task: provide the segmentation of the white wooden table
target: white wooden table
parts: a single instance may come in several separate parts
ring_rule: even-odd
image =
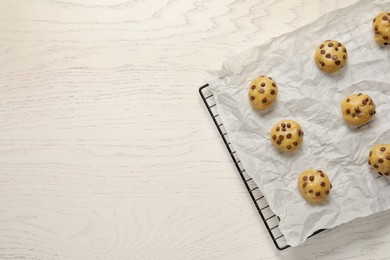
[[[219,69],[224,58],[277,35],[291,31],[314,20],[322,14],[357,1],[315,0],[311,1],[293,0],[224,0],[202,1],[153,0],[137,1],[113,0],[1,0],[0,5],[0,259],[284,259],[390,259],[390,211],[349,223],[322,233],[310,239],[302,246],[281,251],[276,250],[197,92],[199,87],[208,81],[208,71]]]

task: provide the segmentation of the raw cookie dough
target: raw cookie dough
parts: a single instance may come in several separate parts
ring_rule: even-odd
[[[390,144],[378,144],[373,147],[369,153],[368,159],[368,163],[378,174],[383,175],[390,176]]]
[[[348,57],[347,51],[345,45],[335,40],[325,40],[316,50],[315,57],[315,61],[319,69],[323,70],[323,71],[331,73],[335,72],[345,65],[347,61]]]
[[[373,20],[373,25],[372,25],[375,35],[375,39],[378,44],[383,45],[390,45],[390,12],[380,12]]]
[[[276,98],[278,91],[277,85],[271,77],[261,76],[254,79],[250,85],[248,95],[251,105],[255,108],[260,110],[264,110],[270,108],[274,102]]]
[[[303,141],[303,137],[304,133],[300,125],[296,121],[290,120],[282,120],[275,124],[271,131],[270,136],[271,141],[273,145],[281,151],[286,152],[290,152],[294,151],[299,148]]]
[[[298,184],[299,190],[302,195],[308,202],[315,203],[323,203],[327,198],[332,187],[328,177],[323,171],[314,169],[310,169],[305,171],[301,173],[298,179]]]
[[[347,97],[342,100],[341,104],[341,108],[344,119],[346,122],[352,125],[362,125],[367,123],[372,120],[373,117],[376,113],[376,107],[374,102],[369,96],[365,94],[360,93],[358,94],[354,94]]]

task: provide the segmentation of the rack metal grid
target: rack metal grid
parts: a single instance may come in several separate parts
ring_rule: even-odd
[[[264,223],[267,230],[271,238],[277,249],[283,250],[291,246],[286,244],[286,241],[283,235],[279,229],[279,217],[274,214],[270,209],[268,204],[260,190],[253,180],[246,172],[230,142],[229,141],[228,136],[224,127],[220,119],[216,109],[216,104],[213,95],[208,87],[209,85],[207,84],[200,87],[199,92],[202,99],[213,120],[224,143],[227,148],[236,167],[249,193],[251,198],[254,203],[259,214]]]
[[[284,235],[280,232],[279,227],[280,218],[272,212],[263,194],[250,176],[248,175],[230,142],[227,133],[216,109],[216,104],[208,83],[199,88],[199,93],[216,127],[238,171],[261,218],[273,242],[277,249],[282,250],[286,249],[290,247],[286,242]],[[319,230],[311,235],[312,236],[324,230]]]

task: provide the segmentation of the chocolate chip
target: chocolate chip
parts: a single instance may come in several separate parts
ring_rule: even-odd
[[[322,55],[325,54],[325,50],[321,50],[321,52],[320,52]]]
[[[307,182],[303,183],[303,185],[302,185],[304,189],[306,187],[307,183],[305,183]]]
[[[370,151],[369,154],[370,158],[372,155],[372,151]]]
[[[330,43],[329,42],[328,47],[332,47],[333,45],[333,43]]]
[[[284,127],[287,125],[284,123],[282,123],[281,126]]]
[[[262,100],[262,103],[267,103],[267,98],[265,96]]]
[[[369,112],[370,117],[371,116],[375,115],[374,114],[374,113],[371,109]]]
[[[308,193],[313,193],[313,190],[309,190]]]
[[[387,40],[388,38],[387,34],[386,36],[385,34],[383,37],[384,40]]]
[[[390,156],[386,156],[386,159],[389,160],[390,160]]]
[[[346,114],[350,114],[351,113],[350,109],[346,109]]]
[[[321,66],[325,66],[325,63],[322,61],[320,61]]]
[[[311,182],[312,181],[314,180],[314,176],[310,176],[309,178]]]
[[[373,21],[374,23],[376,20],[376,18],[374,18]]]
[[[261,87],[264,87],[265,85],[264,81],[262,84],[261,82]]]
[[[303,137],[304,133],[302,130],[302,135]]]
[[[331,56],[329,53],[325,55],[326,58],[330,58]]]
[[[285,126],[283,129],[282,127],[282,131],[285,132],[286,130]]]
[[[276,128],[277,133],[280,129],[280,127],[276,127]]]
[[[273,135],[272,139],[275,140],[277,139],[277,136],[275,135]]]
[[[336,44],[340,47],[341,45],[341,43]]]
[[[338,60],[338,56],[336,55],[332,55],[332,59],[334,60]]]
[[[273,79],[271,77],[267,77],[271,80]]]
[[[385,42],[384,45],[388,45],[390,43]]]
[[[346,102],[350,102],[350,99],[348,98],[347,97]]]
[[[324,177],[324,174],[322,173],[319,175],[322,177]]]
[[[358,113],[360,113],[360,109],[359,108],[355,108],[355,112]]]
[[[341,50],[344,52],[346,52],[346,49],[344,48]]]
[[[389,18],[387,16],[383,16],[382,19],[383,20],[387,20]]]
[[[335,51],[338,51],[338,49],[339,48],[335,47]]]
[[[378,26],[375,26],[374,30],[375,28],[375,31],[378,31]]]
[[[329,190],[326,190],[325,194],[326,192],[327,196],[329,194]]]
[[[363,93],[358,93],[358,95],[356,96],[361,96],[362,94]]]
[[[378,158],[378,163],[383,163],[384,161],[384,160],[380,158],[379,160]]]
[[[257,87],[254,85],[252,85],[251,88],[253,90]]]
[[[284,138],[283,134],[282,136],[281,134],[279,137],[279,141],[280,139],[282,141]]]
[[[250,97],[252,101],[253,100],[256,98],[253,96]]]
[[[386,151],[386,148],[385,147],[381,147],[380,150],[382,152]]]
[[[321,192],[316,192],[316,196],[320,196],[321,194]]]
[[[325,182],[321,182],[321,186],[324,187],[325,187],[326,183],[325,185]]]
[[[299,128],[298,131],[298,135],[301,136],[302,132]]]
[[[262,88],[260,88],[259,91],[260,93],[264,93],[266,91]]]
[[[344,55],[343,54],[343,59],[346,60],[346,56]]]
[[[282,141],[280,139],[279,141],[278,139],[277,144],[280,145]]]
[[[286,126],[288,127],[286,128],[291,128],[291,124],[289,123],[288,122]]]
[[[341,64],[340,60],[336,60],[335,63],[336,65],[340,65]]]
[[[304,176],[303,179],[303,181],[306,181],[307,180],[307,176]]]
[[[270,92],[271,95],[275,95],[275,90],[272,89]]]
[[[324,46],[324,45],[323,43],[320,47],[321,50]]]
[[[389,172],[385,172],[384,175],[389,176],[390,173]]]
[[[287,145],[287,149],[291,149],[293,147],[291,145]]]
[[[368,164],[371,165],[371,161],[369,160],[368,159]]]
[[[384,175],[380,172],[377,173],[380,174],[381,176]]]
[[[364,105],[366,105],[368,101],[367,100],[363,100],[362,103]]]
[[[274,83],[271,84],[273,85],[271,86],[276,87],[276,84]]]
[[[350,115],[354,118],[357,116],[355,115],[357,114],[353,113]]]
[[[298,146],[298,142],[296,141],[293,142],[293,143],[295,146]],[[390,158],[390,157],[389,157]],[[390,160],[390,159],[389,159]]]
[[[290,139],[292,136],[291,132],[290,134],[289,132],[286,136],[287,139]]]
[[[376,164],[373,165],[374,168],[377,168],[380,167]]]
[[[330,189],[332,189],[332,184],[330,184]]]

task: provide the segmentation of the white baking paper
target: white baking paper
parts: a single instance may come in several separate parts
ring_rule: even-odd
[[[390,143],[390,47],[380,47],[375,43],[372,28],[372,19],[381,11],[390,11],[390,1],[371,1],[363,0],[353,5],[327,14],[311,24],[292,32],[270,40],[265,44],[250,49],[227,59],[219,72],[214,74],[210,86],[217,104],[217,110],[228,133],[229,139],[248,174],[252,177],[265,196],[273,212],[281,218],[280,229],[290,246],[296,246],[302,243],[315,231],[321,229],[329,229],[358,217],[363,217],[390,208],[390,180],[373,173],[366,161],[371,146],[380,143]],[[375,120],[368,125],[358,129],[347,126],[342,117],[340,105],[343,98],[348,95],[360,92],[365,93],[372,97],[377,106]],[[302,171],[311,168],[321,169],[327,173],[333,185],[327,204],[314,206],[306,202],[300,194],[297,187],[297,178]],[[292,154],[279,153],[272,145],[269,139],[269,131],[275,123],[286,118],[295,120],[301,124],[305,133],[303,144],[300,150]],[[329,75],[318,70],[313,59],[316,46],[326,39],[335,39],[345,43],[349,56],[347,65],[335,74]],[[277,100],[270,112],[262,114],[250,107],[247,94],[250,82],[259,75],[270,75],[276,82],[279,88]]]

